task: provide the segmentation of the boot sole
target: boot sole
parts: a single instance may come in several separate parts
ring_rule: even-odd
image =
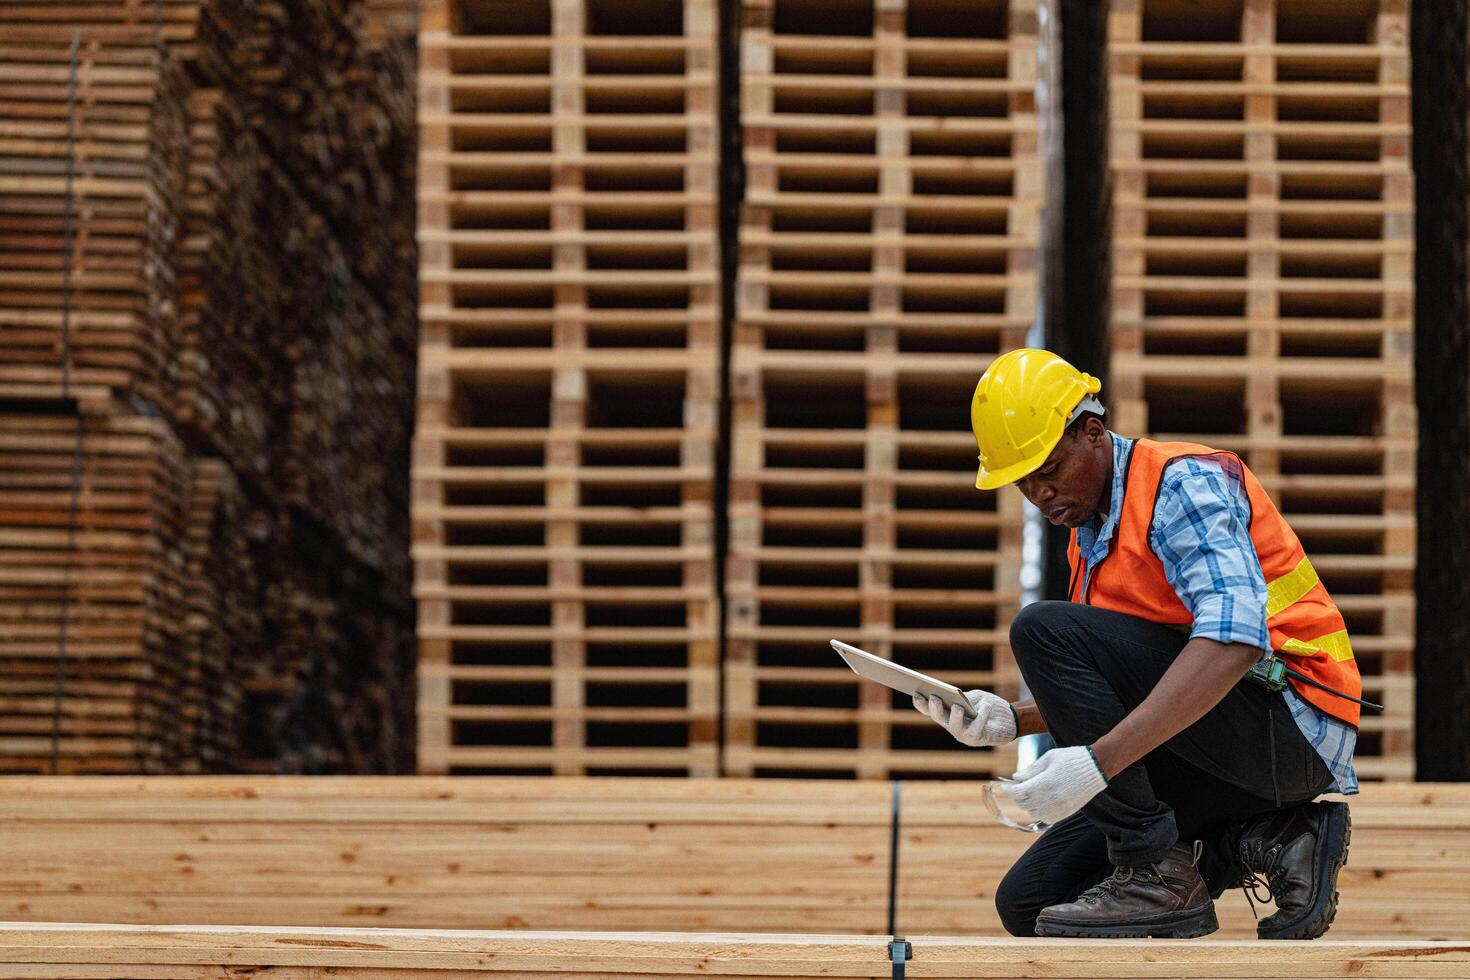
[[[1305,916],[1298,920],[1279,927],[1267,928],[1258,927],[1258,938],[1264,940],[1310,940],[1320,937],[1328,931],[1335,917],[1339,900],[1337,881],[1340,870],[1346,865],[1351,836],[1351,820],[1348,806],[1343,803],[1333,802],[1324,804],[1330,808],[1326,821],[1325,832],[1327,841],[1341,841],[1336,857],[1318,869],[1317,896],[1313,906]]]
[[[1143,922],[1109,924],[1090,926],[1037,919],[1035,930],[1037,936],[1059,938],[1196,938],[1214,933],[1219,928],[1213,902],[1201,908]]]

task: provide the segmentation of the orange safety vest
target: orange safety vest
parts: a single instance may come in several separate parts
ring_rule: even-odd
[[[1069,599],[1164,624],[1191,624],[1194,618],[1165,577],[1162,564],[1149,545],[1148,534],[1164,469],[1170,462],[1185,457],[1232,457],[1240,466],[1251,509],[1250,533],[1267,585],[1267,624],[1273,649],[1286,656],[1291,668],[1341,693],[1361,698],[1361,681],[1344,621],[1304,551],[1298,537],[1278,511],[1254,475],[1234,454],[1195,444],[1138,439],[1133,448],[1124,481],[1124,497],[1119,524],[1108,555],[1090,570],[1083,567],[1074,528],[1067,549],[1072,572]],[[1360,706],[1288,677],[1294,689],[1307,701],[1331,716],[1357,726]]]

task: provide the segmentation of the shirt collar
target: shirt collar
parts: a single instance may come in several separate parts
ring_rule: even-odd
[[[1086,552],[1098,545],[1105,545],[1111,540],[1120,522],[1129,460],[1136,440],[1124,438],[1109,430],[1113,455],[1109,512],[1101,527],[1095,531],[1091,523],[1082,526],[1077,529],[1077,540],[1080,549]]]

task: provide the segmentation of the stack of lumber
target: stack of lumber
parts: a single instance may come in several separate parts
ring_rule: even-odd
[[[6,107],[0,179],[0,395],[26,400],[27,411],[69,409],[68,395],[80,400],[84,434],[141,421],[160,429],[159,444],[180,447],[183,478],[152,506],[187,508],[189,524],[151,542],[171,556],[170,575],[188,574],[186,595],[150,611],[161,623],[139,634],[132,661],[166,663],[168,673],[136,700],[173,698],[175,736],[167,748],[134,753],[145,771],[310,770],[327,762],[347,770],[403,771],[412,719],[401,707],[412,669],[407,503],[415,331],[411,55],[398,27],[368,36],[361,0],[312,0],[296,3],[177,0],[47,4],[0,0],[0,98]],[[58,652],[62,625],[32,609],[21,612],[35,648]],[[80,37],[73,140],[66,138],[72,36]],[[127,770],[109,747],[95,759],[99,768]],[[85,711],[79,686],[62,693],[71,713]],[[69,151],[75,176],[69,201],[64,190]],[[140,590],[150,589],[152,571],[139,567]],[[259,664],[274,669],[263,692]],[[81,569],[89,559],[81,548],[70,560]],[[283,728],[282,717],[313,720]],[[52,420],[75,429],[75,415]],[[64,245],[70,206],[71,252]],[[13,768],[35,768],[18,754]]]
[[[248,504],[232,471],[221,460],[196,458],[192,464],[184,570],[184,627],[179,658],[187,687],[176,703],[174,723],[183,741],[180,768],[184,771],[237,772],[243,696],[240,664],[249,662],[263,646],[261,611],[253,599],[259,593],[258,573],[250,555],[247,536]]]
[[[88,42],[78,50],[75,86],[69,84],[72,59],[69,36],[30,40],[6,39],[0,47],[0,103],[5,118],[0,140],[0,331],[0,387],[10,394],[56,394],[63,383],[63,331],[69,331],[70,371],[65,382],[82,388],[104,386],[163,405],[169,398],[173,360],[170,350],[169,306],[174,290],[172,253],[181,220],[175,205],[182,192],[187,141],[184,77],[169,57],[161,57],[140,32],[129,42]],[[74,118],[69,118],[69,92],[75,98]]]
[[[406,597],[381,576],[353,560],[341,541],[325,527],[282,516],[260,529],[264,590],[263,616],[269,638],[237,672],[246,691],[245,771],[330,774],[411,771],[413,701],[406,661],[413,642]]]
[[[1115,8],[1110,22],[1114,260],[1111,402],[1120,432],[1195,440],[1239,452],[1270,491],[1345,614],[1368,697],[1388,706],[1384,716],[1365,716],[1358,746],[1358,771],[1371,779],[1413,775],[1412,694],[1415,420],[1412,368],[1413,230],[1406,0],[1326,4],[1260,0],[1197,4],[1171,0],[1138,0]]]
[[[1019,677],[1009,651],[1006,628],[1019,606],[1022,511],[1018,494],[978,494],[966,408],[975,382],[995,354],[1021,345],[1034,316],[1041,179],[1036,111],[1037,4],[1031,0],[996,0],[964,5],[928,0],[810,4],[745,0],[740,111],[747,183],[739,227],[738,301],[731,359],[732,439],[724,771],[737,775],[897,776],[1013,770],[1014,749],[966,752],[884,687],[859,681],[826,646],[832,636],[960,684],[1017,696]]]
[[[218,88],[197,89],[191,99],[191,148],[186,234],[180,258],[179,327],[179,378],[173,417],[184,432],[228,462],[235,473],[252,487],[272,486],[272,447],[279,444],[290,391],[279,379],[279,337],[287,317],[275,254],[278,222],[297,216],[269,211],[262,200],[268,165],[258,140],[245,121],[238,96],[228,97]],[[271,226],[257,224],[262,212]]]
[[[133,417],[71,417],[6,413],[0,416],[0,693],[0,766],[9,771],[47,772],[54,746],[61,772],[165,772],[180,765],[182,728],[175,723],[187,682],[177,657],[183,625],[184,579],[183,553],[189,473],[183,446],[161,420]],[[67,640],[64,662],[57,651],[64,620]],[[73,466],[79,474],[73,499]]]
[[[437,0],[421,4],[419,213],[421,334],[413,503],[415,579],[419,629],[418,762],[421,772],[714,775],[717,767],[718,633],[713,509],[720,364],[717,198],[716,11],[714,0],[536,0]]]
[[[340,929],[164,928],[62,924],[43,926],[12,923],[0,927],[0,970],[32,978],[124,975],[142,980],[177,980],[269,971],[284,976],[330,975],[348,980],[382,976],[411,977],[440,975],[586,978],[637,977],[701,978],[713,975],[738,980],[778,977],[874,978],[901,975],[891,963],[888,937],[801,935],[556,932],[418,931],[371,928]],[[1171,944],[1148,941],[1103,940],[1051,941],[916,937],[909,943],[913,975],[923,977],[1043,977],[1058,980],[1128,980],[1145,970],[1167,976],[1236,976],[1288,980],[1301,976],[1412,978],[1465,975],[1470,955],[1462,943],[1374,940],[1296,944],[1287,957],[1274,944],[1209,941]]]
[[[893,787],[881,781],[618,779],[483,777],[314,778],[196,777],[112,780],[17,777],[0,780],[0,822],[6,829],[0,856],[0,919],[271,926],[711,931],[881,934],[888,929],[890,839],[895,812]],[[1374,784],[1351,800],[1354,835],[1331,939],[1449,939],[1463,936],[1463,884],[1470,871],[1470,788],[1445,784]],[[896,926],[905,935],[1003,935],[993,904],[1000,878],[1034,838],[992,823],[979,805],[977,784],[924,781],[900,786]],[[1224,939],[1253,938],[1255,924],[1244,897],[1230,892],[1216,903]]]
[[[370,39],[375,43],[386,47],[413,37],[417,33],[419,0],[365,0],[365,29]]]

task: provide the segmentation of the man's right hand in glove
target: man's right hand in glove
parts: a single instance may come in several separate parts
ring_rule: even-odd
[[[924,698],[917,694],[912,697],[914,708],[944,728],[960,743],[973,747],[998,745],[1013,741],[1017,736],[1017,714],[1006,700],[988,691],[973,690],[965,693],[973,708],[969,720],[961,705],[948,707],[937,697]]]

